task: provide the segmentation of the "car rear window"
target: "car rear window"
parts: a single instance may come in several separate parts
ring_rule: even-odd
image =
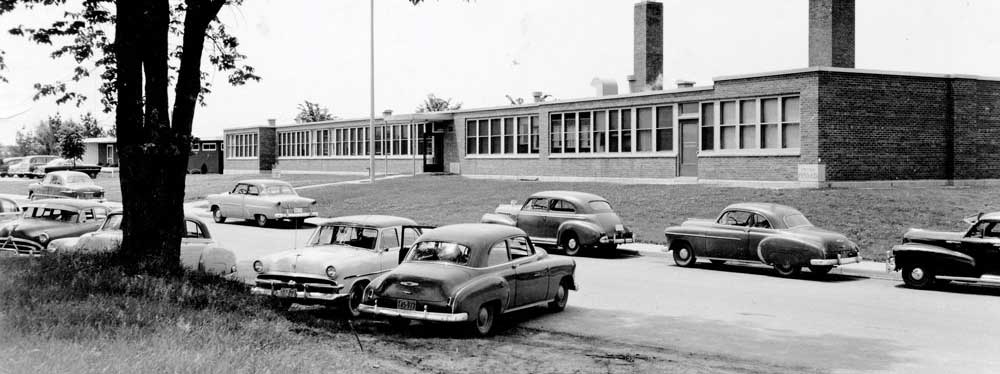
[[[812,226],[811,222],[807,218],[800,214],[795,214],[793,215],[788,215],[783,217],[783,221],[788,228],[792,228],[804,226]]]
[[[611,206],[608,202],[604,201],[590,201],[589,206],[596,212],[614,212]]]
[[[470,254],[470,249],[463,245],[455,243],[431,241],[417,243],[409,252],[405,261],[422,262],[446,262],[461,265],[468,265]]]

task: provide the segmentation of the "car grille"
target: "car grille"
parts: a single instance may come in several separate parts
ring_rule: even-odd
[[[286,275],[262,274],[257,276],[256,286],[262,288],[275,290],[276,289],[293,288],[298,291],[309,292],[307,291],[318,292],[336,292],[342,287],[334,281],[308,277]]]
[[[39,243],[31,240],[13,237],[9,237],[0,239],[0,250],[11,251],[21,255],[40,255],[43,249]]]

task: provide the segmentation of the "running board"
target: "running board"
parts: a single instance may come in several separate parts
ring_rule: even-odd
[[[993,284],[1000,285],[1000,277],[994,276],[985,276],[980,278],[966,277],[942,276],[936,276],[935,278],[937,279],[955,281],[976,283],[980,283]]]
[[[531,304],[525,305],[518,307],[510,309],[508,309],[503,313],[507,313],[514,312],[520,310],[536,307],[548,304],[552,300],[545,300],[537,302]]]

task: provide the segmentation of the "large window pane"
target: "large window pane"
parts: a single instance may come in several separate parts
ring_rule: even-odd
[[[761,148],[781,148],[781,141],[778,124],[767,124],[765,125],[761,125]]]
[[[734,101],[721,102],[721,116],[720,114],[722,124],[733,124],[738,123],[737,110],[736,102]]]
[[[652,108],[638,108],[636,111],[637,118],[636,143],[636,152],[646,152],[653,151],[652,146],[653,131],[652,130],[653,127]]]
[[[478,120],[478,133],[477,137],[478,143],[478,154],[489,154],[489,124],[488,120]]]
[[[698,103],[684,103],[680,104],[680,109],[681,115],[685,115],[696,114],[698,113]]]
[[[782,134],[784,148],[800,148],[800,127],[798,123],[792,123],[783,125],[783,136]]]
[[[518,117],[517,120],[517,152],[523,154],[529,153],[530,141],[530,135],[529,130],[530,122],[528,117]]]
[[[591,112],[584,112],[579,114],[578,122],[579,132],[579,152],[583,153],[587,153],[591,152],[591,137],[592,133],[591,128]]]
[[[577,136],[576,117],[575,113],[568,113],[564,115],[563,123],[564,121],[564,152],[569,153],[575,153],[577,145]]]
[[[550,132],[551,146],[550,153],[563,153],[562,114],[553,114],[550,118]]]
[[[762,112],[761,121],[767,123],[776,123],[779,121],[778,110],[778,99],[765,99],[761,100]]]
[[[593,123],[594,121],[594,152],[606,152],[607,150],[606,138],[607,130],[607,113],[604,111],[594,112]]]
[[[783,99],[783,122],[800,122],[800,101],[799,97],[789,97]]]
[[[671,106],[656,107],[656,151],[669,151],[673,150],[673,107]]]
[[[740,125],[741,139],[741,149],[753,149],[757,148],[756,126],[752,125]]]
[[[515,145],[515,133],[514,118],[505,118],[503,123],[504,133],[504,153],[509,154],[513,154]]]
[[[737,126],[725,126],[721,128],[721,132],[720,136],[721,146],[722,149],[738,149],[739,145],[737,135]]]
[[[530,120],[531,122],[531,153],[535,153],[535,154],[539,153],[539,122],[537,116],[532,116]]]
[[[610,110],[609,113],[609,126],[608,131],[609,135],[608,152],[620,152],[619,142],[620,144],[620,111],[616,110]]]
[[[741,123],[746,124],[757,123],[756,114],[756,100],[742,100],[741,103]]]
[[[633,127],[632,118],[632,111],[628,109],[621,110],[622,116],[622,126],[621,149],[622,152],[632,152],[632,131]]]

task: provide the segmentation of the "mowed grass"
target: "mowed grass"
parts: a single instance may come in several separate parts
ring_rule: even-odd
[[[899,243],[904,232],[912,227],[940,230],[963,230],[967,227],[960,219],[984,211],[999,210],[1000,186],[869,189],[769,189],[731,188],[702,185],[623,185],[619,184],[481,180],[452,176],[418,176],[379,181],[373,185],[343,185],[299,191],[303,195],[318,199],[322,216],[336,216],[356,214],[389,214],[411,218],[425,224],[439,225],[467,222],[478,222],[484,213],[492,212],[497,205],[515,200],[522,202],[532,193],[545,190],[573,190],[594,193],[608,199],[627,226],[635,232],[639,241],[664,244],[664,227],[681,224],[687,218],[714,218],[729,204],[740,202],[772,202],[797,207],[817,226],[843,233],[862,247],[864,257],[870,259],[884,259],[886,250]]]
[[[236,182],[240,180],[258,178],[273,178],[268,175],[247,175],[193,174],[186,176],[185,201],[192,201],[204,199],[207,195],[227,191],[231,191]],[[279,179],[289,182],[296,187],[355,180],[364,179],[364,176],[304,174],[282,174]],[[97,184],[105,188],[106,197],[112,201],[121,201],[121,188],[118,174],[113,175],[102,172],[95,180]],[[38,182],[39,180],[4,178],[0,178],[0,193],[22,195],[27,196],[29,184]]]

